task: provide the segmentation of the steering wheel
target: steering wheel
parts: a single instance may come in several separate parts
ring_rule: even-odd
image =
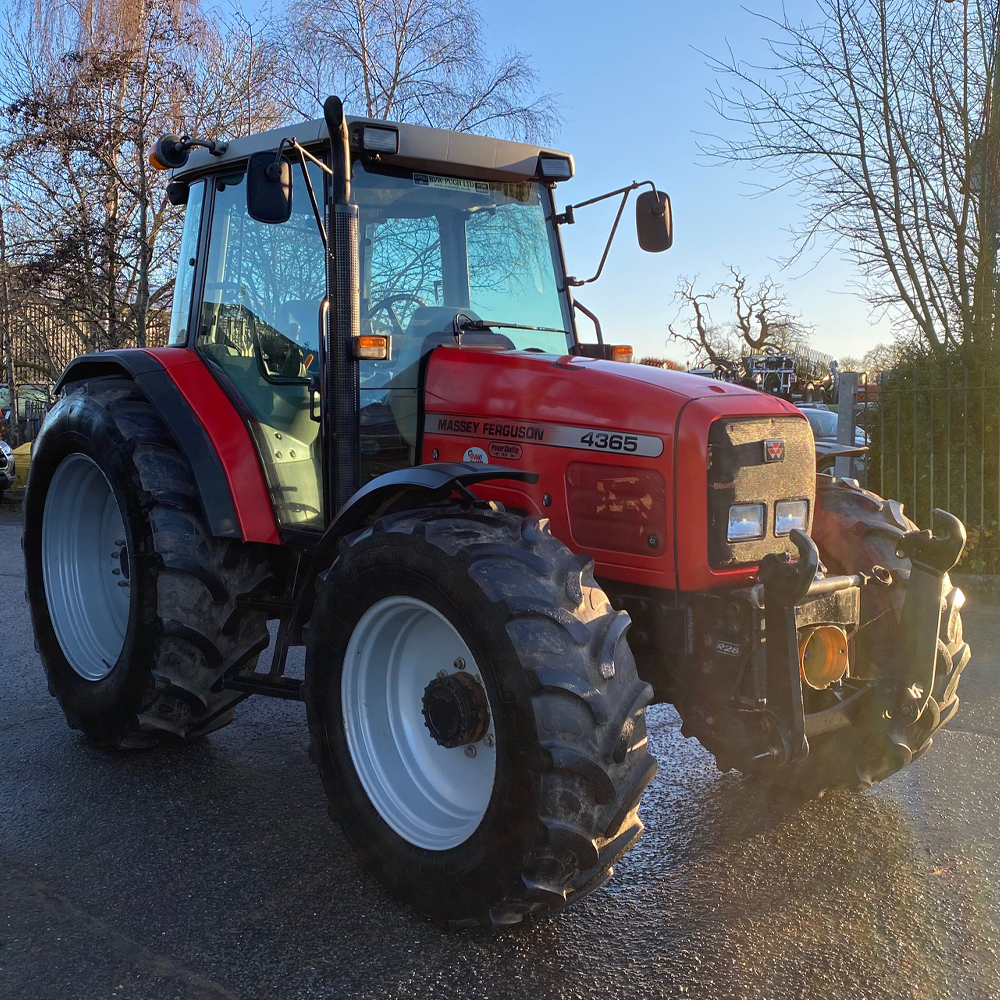
[[[388,295],[381,299],[368,310],[369,319],[378,311],[385,310],[388,314],[392,335],[401,336],[405,333],[393,307],[398,302],[412,302],[419,306],[424,306],[428,305],[421,297],[413,293],[402,292]]]

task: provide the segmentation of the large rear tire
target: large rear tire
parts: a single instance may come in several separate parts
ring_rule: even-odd
[[[262,613],[239,609],[236,598],[262,585],[270,576],[263,559],[241,543],[212,537],[203,514],[191,470],[158,415],[136,386],[125,379],[103,378],[73,386],[49,414],[33,450],[24,516],[25,585],[37,644],[52,692],[71,726],[103,744],[118,747],[148,746],[165,736],[192,738],[225,726],[240,695],[212,690],[225,672],[241,666],[250,669],[269,640]]]
[[[851,643],[851,676],[866,678],[881,677],[879,664],[892,664],[902,646],[900,633],[902,609],[910,572],[910,560],[896,556],[896,546],[904,534],[917,528],[903,513],[902,504],[881,498],[851,481],[819,476],[812,536],[830,573],[865,572],[877,564],[891,571],[891,587],[869,586],[862,589],[862,627]],[[889,738],[880,722],[864,714],[855,725],[810,738],[810,755],[799,763],[764,769],[757,775],[769,783],[809,796],[830,788],[864,788],[897,772],[929,749],[934,731],[955,713],[958,703],[956,692],[961,674],[970,660],[970,650],[964,639],[960,613],[965,597],[945,575],[935,680],[930,702],[921,715],[904,731],[902,743]]]
[[[549,533],[546,521],[487,511],[426,510],[383,517],[372,528],[348,538],[331,570],[321,576],[308,634],[305,691],[313,758],[319,768],[332,810],[363,863],[398,898],[449,926],[513,925],[529,915],[560,908],[607,882],[614,863],[640,836],[639,802],[657,767],[647,748],[644,710],[653,692],[639,677],[624,636],[629,617],[614,612],[593,579],[591,559],[573,554]]]

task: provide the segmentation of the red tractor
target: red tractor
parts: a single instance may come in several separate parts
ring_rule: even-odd
[[[601,886],[640,834],[639,801],[657,766],[648,750],[644,712],[651,700],[670,702],[720,766],[806,795],[833,786],[862,787],[920,756],[957,707],[956,685],[969,656],[958,614],[964,599],[947,578],[964,545],[962,523],[937,511],[933,531],[917,531],[899,507],[847,482],[816,475],[812,434],[802,413],[781,399],[694,376],[625,363],[631,350],[603,343],[596,319],[574,300],[558,234],[575,209],[556,210],[554,190],[574,174],[570,156],[549,149],[401,124],[348,119],[332,97],[322,119],[228,143],[164,136],[152,161],[173,171],[168,195],[186,208],[168,346],[81,356],[69,366],[33,452],[23,534],[28,588],[38,651],[69,725],[106,746],[128,748],[200,737],[230,722],[237,704],[252,693],[305,701],[312,749],[332,810],[363,862],[395,895],[451,926],[506,924],[562,907]],[[639,245],[658,252],[672,243],[669,199],[646,183],[622,188],[618,216],[634,188]],[[284,674],[291,645],[306,646],[304,681]],[[576,310],[596,323],[596,344],[581,340]],[[256,662],[272,646],[269,669]]]

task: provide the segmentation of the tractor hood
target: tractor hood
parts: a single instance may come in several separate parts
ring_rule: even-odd
[[[435,349],[428,360],[420,417],[419,462],[459,461],[511,466],[539,474],[537,484],[498,482],[478,491],[511,507],[548,517],[557,536],[595,556],[600,575],[652,586],[703,589],[741,584],[754,578],[756,566],[729,553],[713,561],[708,552],[710,437],[712,425],[741,426],[741,446],[763,463],[763,441],[788,438],[788,462],[768,473],[768,494],[778,487],[771,479],[785,481],[812,504],[814,468],[811,435],[803,413],[782,399],[702,377],[638,365],[529,352],[493,351],[448,346]],[[788,550],[788,539],[763,539],[751,553]]]
[[[490,352],[443,347],[433,352],[426,380],[425,409],[428,413],[480,413],[512,419],[549,421],[568,424],[586,423],[594,427],[644,432],[671,437],[678,414],[687,403],[697,399],[725,401],[722,408],[735,415],[802,415],[801,411],[784,400],[741,387],[695,375],[636,364],[626,364],[567,355],[561,357],[530,352]]]

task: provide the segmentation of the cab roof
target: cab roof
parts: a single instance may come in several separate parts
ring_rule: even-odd
[[[569,154],[545,147],[412,124],[390,122],[347,116],[347,123],[352,153],[361,151],[364,125],[395,129],[399,136],[399,148],[396,154],[382,154],[382,163],[485,180],[516,181],[538,176],[539,155],[543,153],[567,160],[570,165],[570,177],[574,171],[572,158]],[[173,173],[174,179],[187,180],[226,164],[243,162],[253,153],[277,149],[281,140],[294,138],[304,146],[322,146],[330,141],[324,119],[318,118],[233,140],[222,155],[215,155],[202,148],[192,150],[188,164]]]

